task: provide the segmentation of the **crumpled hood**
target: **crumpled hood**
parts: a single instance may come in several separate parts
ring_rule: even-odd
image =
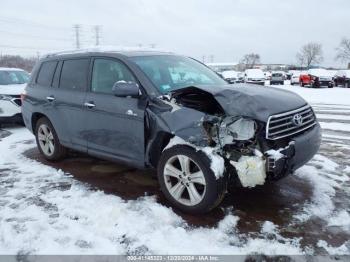
[[[252,118],[260,121],[267,122],[269,116],[272,115],[296,109],[306,105],[307,103],[302,97],[292,92],[276,88],[259,86],[247,84],[236,84],[234,85],[212,86],[196,86],[191,88],[197,88],[208,93],[212,94],[215,99],[220,105],[227,115],[233,116],[237,115]],[[183,88],[185,89],[176,90],[175,93],[180,93],[189,88]]]
[[[7,95],[19,95],[24,92],[24,90],[26,86],[26,84],[14,84],[12,85],[0,85],[0,94]]]

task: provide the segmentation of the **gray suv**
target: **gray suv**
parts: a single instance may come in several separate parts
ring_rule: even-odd
[[[255,187],[283,177],[308,162],[318,150],[320,145],[320,127],[312,109],[302,98],[293,93],[273,88],[262,89],[255,85],[245,84],[229,85],[208,67],[193,59],[164,52],[138,51],[93,51],[76,53],[60,53],[49,55],[38,62],[33,71],[23,98],[22,111],[26,127],[35,134],[38,148],[45,158],[52,161],[58,161],[66,155],[67,149],[79,151],[104,159],[121,162],[140,168],[152,168],[157,170],[160,187],[167,199],[177,208],[187,213],[201,213],[210,211],[220,203],[229,186]]]
[[[285,78],[283,74],[284,73],[274,72],[271,75],[270,84],[273,85],[284,85],[284,80]]]

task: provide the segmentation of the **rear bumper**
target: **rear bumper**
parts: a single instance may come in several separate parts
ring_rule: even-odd
[[[317,123],[314,127],[301,135],[298,136],[291,139],[289,145],[279,152],[285,155],[276,161],[271,157],[267,155],[266,168],[268,175],[271,179],[279,179],[293,172],[308,162],[318,151],[320,147],[321,141],[321,129],[319,124]]]
[[[321,81],[317,82],[313,82],[315,83],[313,85],[317,87],[325,86],[332,87],[333,87],[334,84],[333,81]]]
[[[246,83],[251,84],[261,85],[265,85],[265,81],[246,81]]]
[[[273,84],[278,83],[276,84],[284,83],[284,80],[270,80],[270,84]]]

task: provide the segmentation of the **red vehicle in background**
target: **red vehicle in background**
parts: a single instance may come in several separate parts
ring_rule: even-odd
[[[334,84],[332,74],[330,71],[320,68],[317,68],[313,69],[309,69],[307,73],[305,74],[301,74],[299,80],[300,78],[300,84],[301,86],[305,86],[307,85],[314,88],[319,88],[325,86],[323,87],[333,88]]]
[[[310,85],[311,85],[311,77],[308,73],[304,72],[300,74],[299,79],[300,86],[305,87],[303,86]]]

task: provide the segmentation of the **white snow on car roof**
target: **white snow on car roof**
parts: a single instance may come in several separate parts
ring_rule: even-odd
[[[245,73],[251,77],[263,77],[261,78],[265,77],[265,76],[262,70],[260,69],[249,69],[245,70]]]
[[[125,46],[92,46],[94,47],[89,47],[82,49],[65,50],[48,53],[43,56],[44,57],[49,57],[59,55],[87,53],[98,52],[116,52],[114,53],[123,52],[164,52],[171,53],[168,51],[162,50],[160,49],[140,47],[136,47],[130,46],[131,47]]]
[[[350,70],[340,70],[335,74],[338,76],[343,76],[350,77]]]
[[[0,71],[25,71],[25,70],[18,68],[14,68],[0,67]]]
[[[221,73],[224,78],[237,77],[238,77],[239,72],[232,70],[226,70],[228,71],[224,71]]]
[[[312,75],[319,76],[332,76],[332,73],[325,69],[319,68],[317,69],[309,69],[308,73]]]
[[[235,62],[213,62],[211,63],[204,63],[208,66],[234,66],[239,64]]]

